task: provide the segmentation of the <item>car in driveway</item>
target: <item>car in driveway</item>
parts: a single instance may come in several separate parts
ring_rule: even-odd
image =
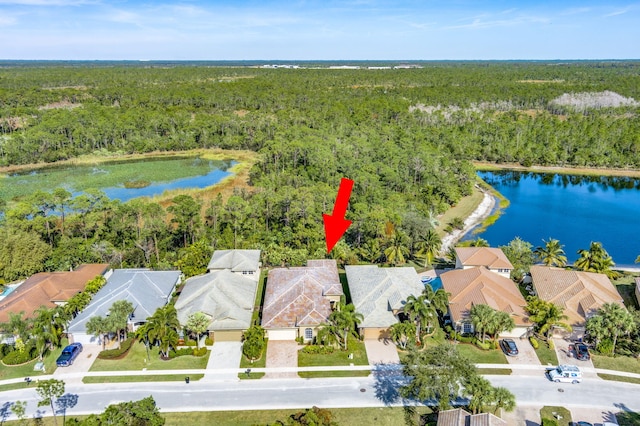
[[[575,355],[576,353],[576,359],[581,360],[588,361],[590,358],[590,356],[588,348],[584,343],[578,343],[574,345]]]
[[[69,366],[73,364],[73,362],[82,351],[82,343],[72,343],[64,348],[60,356],[57,358],[56,363],[58,367],[64,367]]]
[[[519,354],[519,352],[515,343],[514,340],[510,339],[504,339],[500,341],[500,345],[505,354],[509,356],[515,356]]]

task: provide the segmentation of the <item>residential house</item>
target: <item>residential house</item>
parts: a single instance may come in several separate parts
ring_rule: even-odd
[[[23,318],[33,318],[35,310],[43,306],[50,308],[65,304],[67,300],[83,290],[89,281],[100,275],[108,276],[109,270],[109,264],[82,264],[72,271],[37,273],[26,280],[4,299],[0,300],[0,323],[9,321],[9,313],[25,312]]]
[[[467,269],[482,266],[493,272],[503,276],[509,278],[512,270],[514,269],[513,266],[501,249],[488,247],[455,247],[456,257],[456,269]]]
[[[399,321],[397,314],[403,310],[407,297],[411,295],[419,296],[425,288],[413,267],[404,267],[382,268],[375,265],[359,265],[353,266],[349,265],[345,267],[349,289],[356,311],[364,315],[359,327],[360,333],[367,339],[389,338],[389,328]]]
[[[210,321],[207,329],[215,341],[241,341],[243,332],[250,327],[258,283],[251,277],[233,272],[227,268],[220,270],[214,270],[206,274],[189,278],[186,282],[175,305],[180,323],[185,326],[189,316],[197,312],[203,312]]]
[[[474,328],[470,318],[470,311],[473,305],[485,304],[496,310],[509,313],[514,320],[516,327],[513,331],[502,333],[506,336],[520,336],[526,333],[527,327],[531,325],[525,312],[526,301],[515,284],[508,278],[500,274],[492,272],[483,266],[478,266],[472,268],[451,270],[440,275],[444,289],[449,295],[449,313],[452,322],[458,331],[466,333],[474,333]]]
[[[493,414],[487,413],[472,414],[461,408],[446,410],[438,413],[438,417],[437,426],[507,426],[506,422]]]
[[[70,342],[79,342],[85,344],[101,344],[100,340],[86,331],[86,324],[90,318],[96,316],[106,317],[114,302],[121,300],[127,300],[133,305],[134,310],[129,319],[129,330],[134,331],[140,325],[146,322],[148,318],[154,314],[157,309],[167,304],[174,290],[181,279],[181,271],[152,271],[148,269],[115,269],[104,286],[93,298],[90,304],[72,320],[68,328]]]
[[[269,340],[293,340],[301,336],[306,341],[310,341],[317,333],[317,328],[327,322],[329,316],[343,295],[343,290],[341,285],[335,260],[309,260],[306,267],[278,268],[270,270],[267,280],[262,317],[262,326],[266,329]]]
[[[257,282],[260,275],[260,250],[215,250],[207,268],[208,272],[219,270],[228,270],[232,272],[252,279]]]
[[[567,322],[574,328],[575,337],[580,337],[584,332],[583,328],[587,319],[595,313],[604,303],[617,303],[624,307],[622,298],[614,286],[605,274],[570,270],[554,267],[535,265],[530,268],[533,286],[537,295],[543,300],[552,302],[564,309],[564,314],[568,316]]]

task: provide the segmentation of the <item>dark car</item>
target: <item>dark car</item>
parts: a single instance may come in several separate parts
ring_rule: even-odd
[[[70,366],[80,353],[82,350],[82,344],[78,343],[72,343],[64,348],[61,354],[56,361],[57,366],[61,367]]]
[[[579,360],[585,360],[585,361],[590,359],[588,348],[584,343],[578,343],[574,346],[575,348],[576,358]]]
[[[518,355],[519,352],[515,343],[512,339],[504,339],[500,341],[500,345],[505,354],[509,356],[514,356]]]

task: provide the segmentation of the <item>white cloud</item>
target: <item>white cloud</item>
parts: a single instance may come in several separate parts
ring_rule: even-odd
[[[0,4],[7,5],[13,5],[36,6],[74,6],[86,4],[96,4],[96,1],[86,0],[0,0]]]
[[[611,17],[620,15],[628,13],[631,9],[630,7],[626,7],[628,8],[620,9],[616,10],[610,13],[604,15],[604,17]]]

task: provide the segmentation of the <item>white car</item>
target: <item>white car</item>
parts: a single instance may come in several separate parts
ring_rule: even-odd
[[[582,374],[580,370],[577,366],[573,365],[560,365],[552,369],[546,371],[548,375],[550,380],[554,382],[566,382],[575,384],[582,382]]]

